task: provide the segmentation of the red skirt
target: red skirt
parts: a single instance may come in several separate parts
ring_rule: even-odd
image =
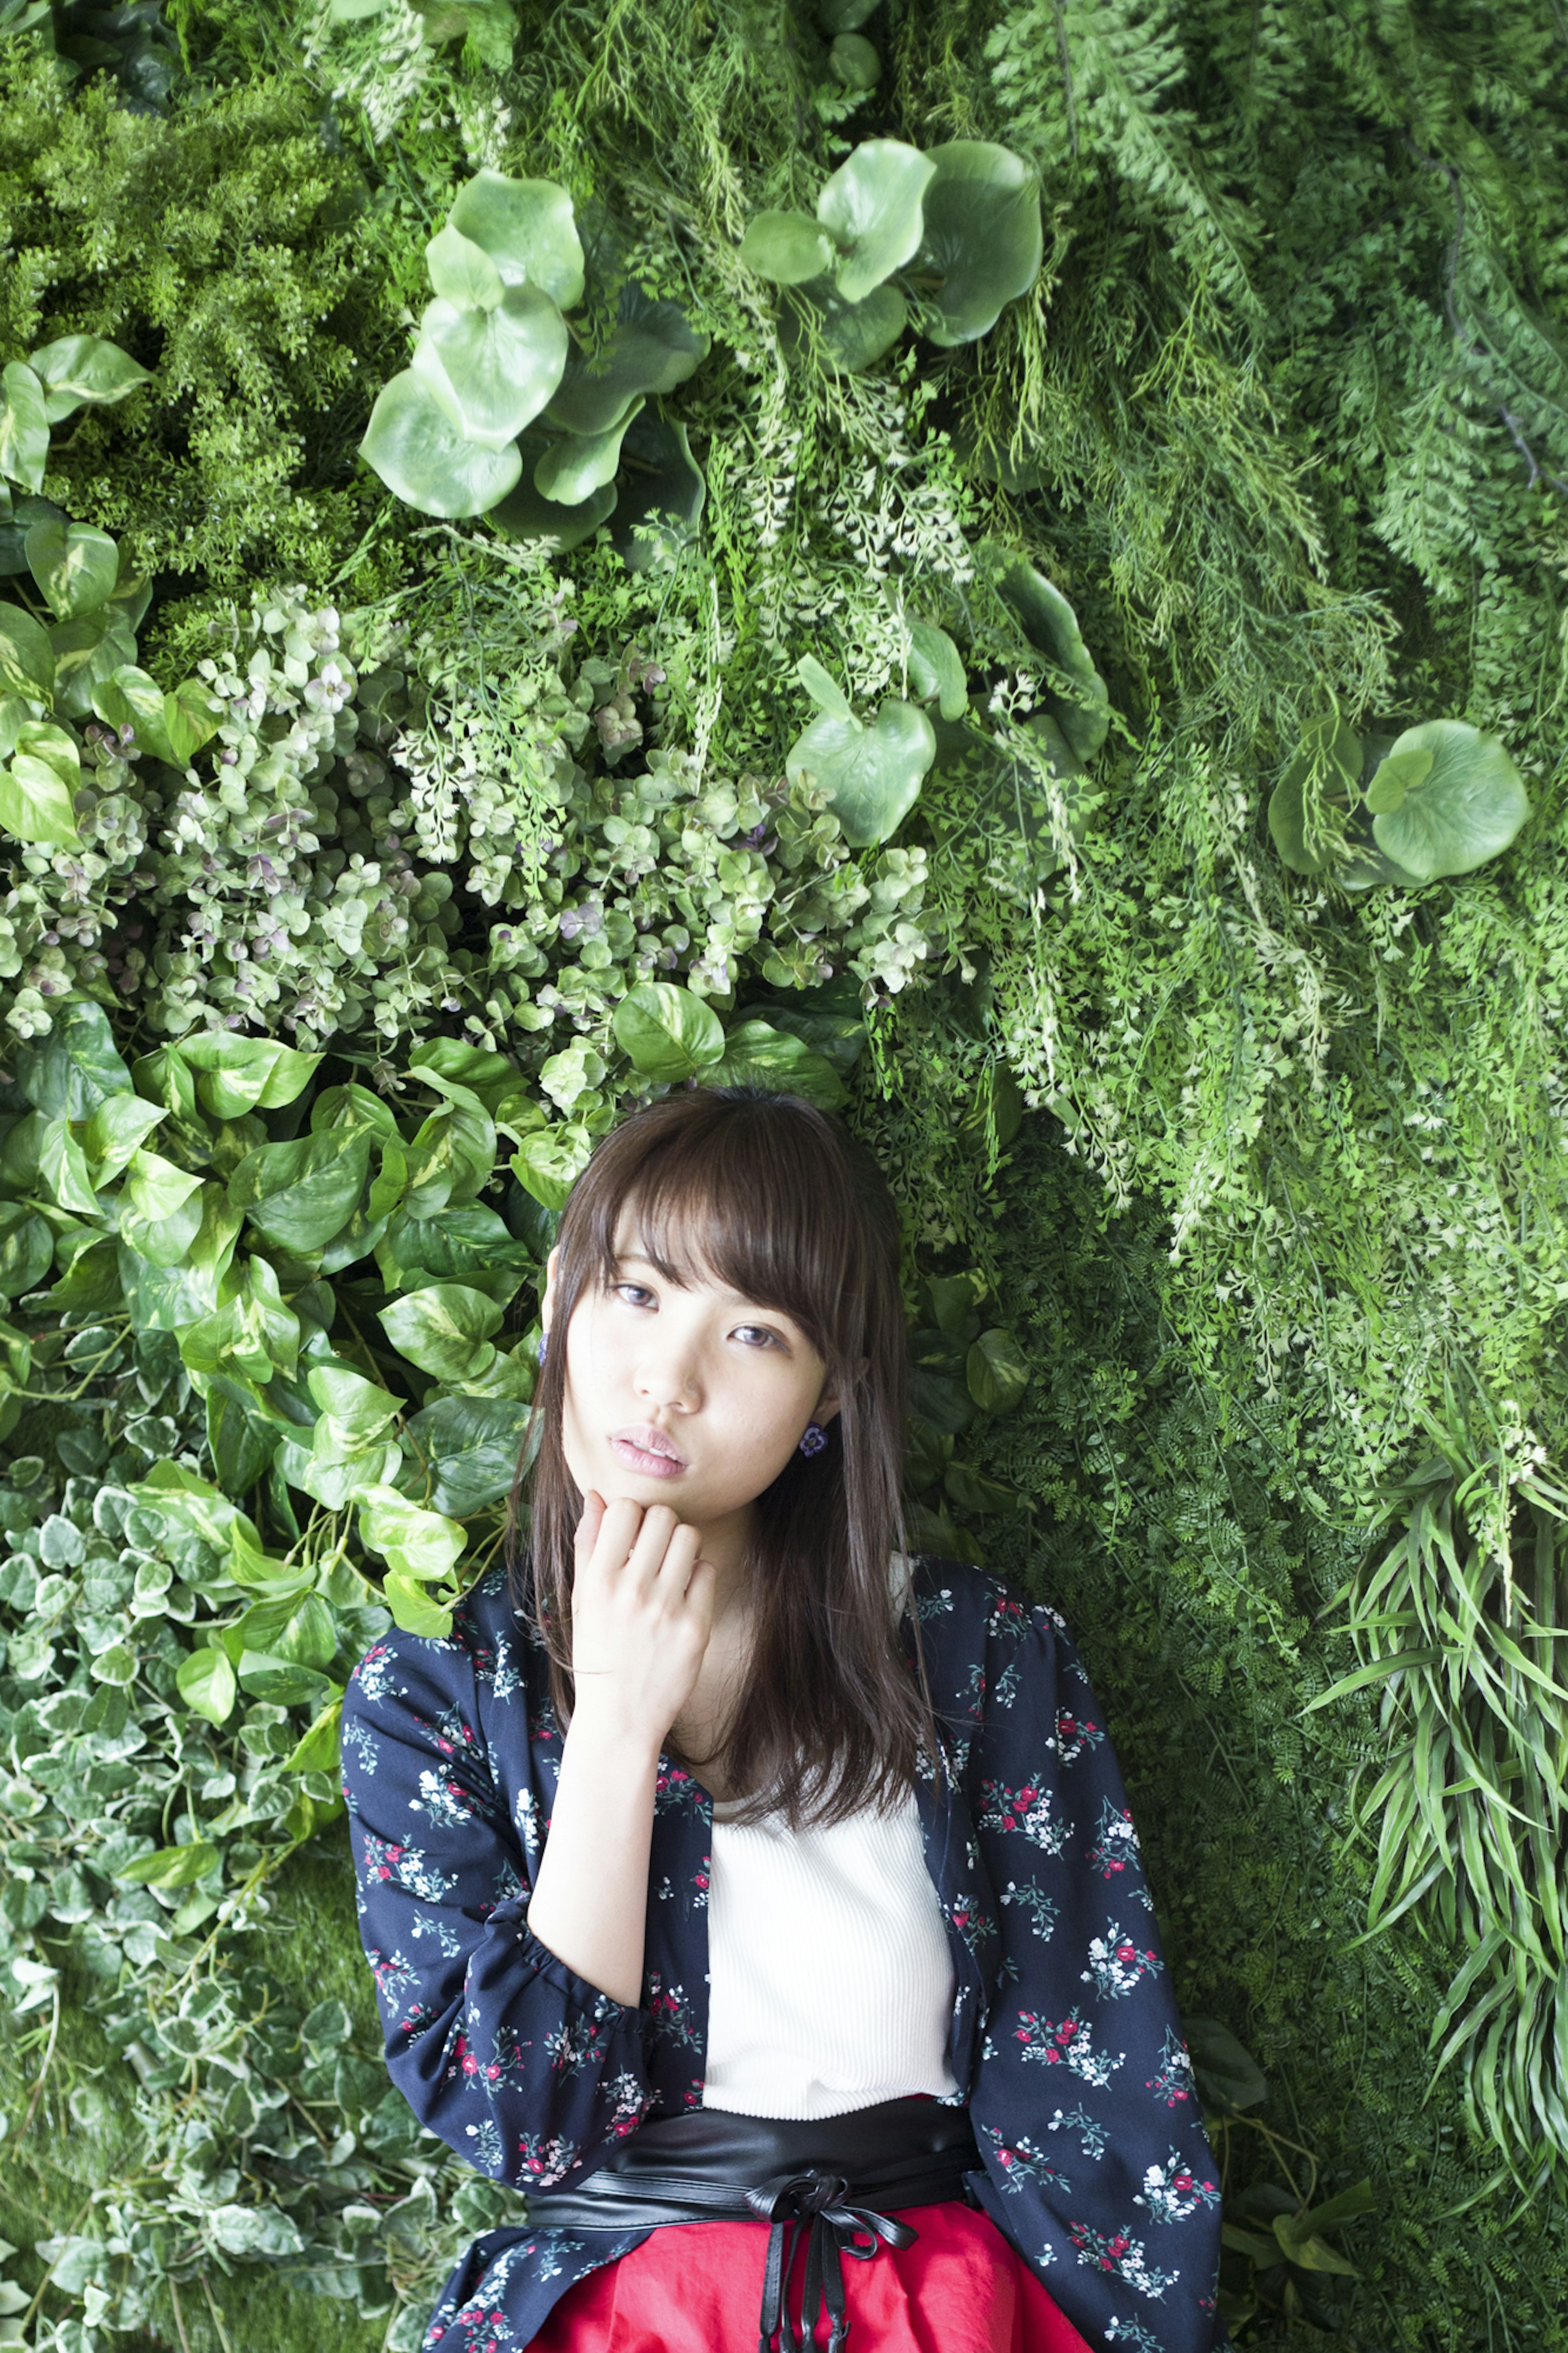
[[[843,2261],[850,2353],[1089,2353],[1084,2340],[1058,2310],[1028,2266],[988,2217],[957,2200],[902,2211],[920,2237],[905,2250],[880,2246],[873,2258]],[[641,2245],[577,2283],[559,2301],[526,2353],[754,2353],[769,2232],[760,2223],[720,2221],[656,2229]],[[794,2316],[798,2330],[803,2263],[795,2263]],[[820,2316],[818,2343],[826,2345],[827,2323]]]

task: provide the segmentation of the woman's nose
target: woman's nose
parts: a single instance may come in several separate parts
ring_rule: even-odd
[[[700,1382],[693,1352],[672,1339],[647,1349],[635,1377],[638,1392],[653,1407],[690,1411],[700,1399]]]

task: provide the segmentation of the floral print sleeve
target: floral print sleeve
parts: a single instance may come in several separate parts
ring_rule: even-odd
[[[994,1984],[970,2103],[987,2176],[981,2192],[988,2211],[1042,2274],[1049,2292],[1090,2344],[1132,2347],[1139,2353],[1205,2353],[1216,2338],[1215,2295],[1220,2226],[1218,2178],[1197,2107],[1130,1810],[1103,1719],[1074,1647],[1055,1615],[991,1580],[984,1661],[959,1747],[981,1878],[995,1895]]]
[[[518,1760],[500,1783],[480,1709],[527,1717],[526,1692],[497,1653],[494,1595],[470,1598],[457,1612],[449,1639],[426,1639],[392,1630],[373,1643],[348,1684],[342,1719],[343,1784],[355,1863],[362,1937],[378,1989],[388,2071],[419,2119],[482,2172],[517,2187],[551,2188],[603,2162],[613,2142],[636,2126],[650,2104],[644,2056],[650,2016],[613,2000],[563,1966],[527,1928],[528,1888],[551,1793],[534,1788],[529,1736],[503,1743]]]

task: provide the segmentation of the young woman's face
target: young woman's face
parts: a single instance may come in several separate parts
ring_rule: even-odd
[[[811,1419],[824,1424],[838,1408],[826,1390],[826,1365],[789,1315],[746,1299],[699,1270],[684,1286],[668,1281],[641,1255],[637,1235],[623,1223],[611,1282],[584,1290],[565,1333],[566,1369],[563,1440],[566,1462],[580,1492],[668,1504],[683,1522],[705,1526],[740,1512],[768,1487],[789,1460]],[[549,1329],[549,1290],[543,1307]]]

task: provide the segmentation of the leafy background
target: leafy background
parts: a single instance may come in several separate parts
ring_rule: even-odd
[[[1563,1542],[1563,599],[1568,479],[1562,10],[1261,0],[1072,0],[800,11],[328,5],[282,8],[0,5],[0,364],[75,334],[110,338],[149,379],[53,426],[41,496],[114,544],[112,584],[147,684],[105,712],[55,675],[78,839],[8,844],[0,1249],[5,1282],[4,1914],[11,2006],[1,2048],[7,2335],[41,2348],[363,2344],[407,2353],[457,2247],[515,2204],[417,2134],[380,2068],[333,1776],[332,1691],[395,1605],[438,1609],[496,1540],[496,1467],[526,1412],[534,1271],[572,1167],[623,1101],[700,1071],[788,1081],[844,1102],[890,1171],[908,1218],[921,1535],[1015,1572],[1079,1630],[1125,1762],[1227,2180],[1227,2311],[1244,2345],[1330,2327],[1368,2349],[1564,2342]],[[355,455],[378,390],[409,362],[433,236],[481,168],[557,181],[652,300],[676,303],[709,353],[667,401],[702,473],[703,502],[635,569],[607,530],[565,553],[404,506]],[[780,342],[789,306],[739,253],[756,215],[805,210],[859,140],[1001,142],[1039,174],[1045,266],[979,341],[943,346],[912,327],[864,371],[839,375]],[[1281,863],[1268,804],[1335,713],[1372,742],[1444,718],[1500,737],[1531,810],[1506,852],[1455,880],[1353,891]],[[912,620],[959,649],[967,704],[891,839],[858,847],[792,750],[814,714],[807,654],[858,712],[923,694]],[[1007,598],[998,581],[1018,558],[1070,602],[1086,655]],[[1095,678],[1110,723],[1080,776],[1056,746]],[[609,280],[582,322],[591,347],[614,331]],[[13,593],[38,607],[23,544],[6,540]]]

